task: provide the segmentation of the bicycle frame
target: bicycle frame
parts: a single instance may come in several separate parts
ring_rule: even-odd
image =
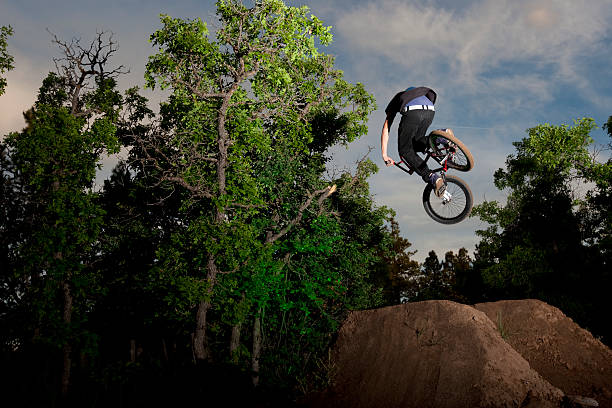
[[[441,159],[429,149],[424,152],[426,156],[423,161],[427,163],[431,159],[435,160],[441,167],[431,170],[432,172],[436,172],[441,171],[441,175],[446,185],[446,179],[445,175],[448,169],[447,162],[449,155],[448,153],[444,155]],[[406,162],[404,160],[400,154],[400,163],[396,162],[394,163],[398,168],[407,173],[411,175],[414,173],[414,169]],[[443,195],[441,196],[443,205],[451,202],[452,196],[448,191],[444,191]],[[403,165],[407,167],[401,166]]]
[[[430,158],[436,161],[441,167],[432,170],[432,172],[442,171],[444,175],[448,169],[447,162],[449,155],[448,153],[440,159],[434,153],[433,155],[429,148],[425,151],[426,157],[424,158],[424,162],[428,162]],[[414,173],[414,169],[400,156],[401,161],[393,163],[403,171],[411,175]],[[401,165],[407,166],[405,167]]]
[[[473,166],[473,158],[471,154],[463,144],[451,134],[447,136],[440,134],[442,140],[435,138],[435,144],[427,144],[422,151],[417,152],[426,164],[431,158],[440,166],[436,168],[430,168],[431,172],[439,173],[446,187],[440,196],[435,195],[435,187],[427,179],[422,196],[422,200],[425,211],[434,221],[444,224],[455,224],[465,219],[469,214],[473,204],[473,197],[468,185],[458,177],[446,174],[449,168],[461,171],[469,171]],[[416,171],[400,154],[400,160],[394,163],[396,167],[411,175]],[[437,135],[433,131],[430,137]],[[455,161],[458,154],[459,162]]]

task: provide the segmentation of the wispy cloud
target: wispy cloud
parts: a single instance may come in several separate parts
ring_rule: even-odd
[[[421,81],[436,80],[438,89],[447,89],[449,94],[459,86],[461,94],[483,95],[502,94],[521,99],[520,103],[532,101],[542,102],[551,99],[551,84],[560,81],[572,84],[582,90],[593,90],[592,78],[584,75],[582,59],[585,55],[602,52],[604,39],[609,32],[609,22],[612,16],[612,1],[538,0],[476,0],[463,9],[439,8],[432,2],[404,2],[396,0],[381,0],[356,7],[337,17],[335,28],[351,48],[386,60]]]
[[[453,127],[475,156],[476,165],[473,171],[461,176],[471,186],[476,202],[486,199],[505,199],[492,185],[493,173],[514,149],[510,142],[525,136],[525,129],[543,122],[560,123],[582,116],[595,116],[600,125],[612,112],[612,73],[609,56],[612,52],[612,0],[285,0],[292,6],[308,4],[314,14],[333,27],[335,41],[326,51],[337,55],[337,66],[344,70],[349,81],[362,83],[376,96],[378,108],[370,117],[370,133],[346,148],[334,149],[332,157],[339,168],[350,167],[372,146],[377,147],[370,157],[382,168],[369,181],[377,203],[395,208],[402,233],[412,242],[421,260],[434,248],[441,258],[446,250],[464,246],[472,250],[475,242],[474,229],[483,227],[474,219],[452,226],[438,224],[426,216],[421,203],[422,181],[393,168],[384,168],[379,148],[385,106],[396,92],[408,85],[430,85],[439,93],[433,127]],[[203,17],[214,29],[214,1],[181,0],[177,2],[108,0],[104,2],[84,0],[76,8],[74,0],[56,0],[51,8],[44,0],[0,2],[0,25],[9,23],[15,27],[15,35],[9,39],[9,49],[16,59],[16,69],[8,73],[8,92],[0,98],[0,136],[23,127],[22,112],[30,107],[43,78],[53,67],[50,58],[58,53],[45,29],[50,29],[66,41],[75,36],[87,41],[97,29],[114,31],[120,47],[115,62],[130,68],[132,72],[121,79],[120,88],[141,84],[146,57],[154,51],[146,40],[159,25],[159,12],[178,17]],[[396,121],[390,146],[391,153],[396,151]],[[159,100],[158,93],[143,92],[155,105]],[[107,175],[114,162],[109,159],[100,177]],[[602,141],[610,140],[602,133]]]

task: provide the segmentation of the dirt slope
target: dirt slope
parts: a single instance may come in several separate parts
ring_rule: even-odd
[[[555,349],[554,336],[543,337],[537,334],[523,335],[517,328],[530,326],[549,327],[536,319],[545,319],[569,320],[557,310],[540,302],[492,304],[481,304],[474,307],[447,301],[427,301],[351,313],[340,330],[333,356],[334,369],[333,384],[326,392],[310,399],[310,407],[558,407],[563,404],[564,392],[552,384],[531,367],[528,361],[504,339],[495,322],[500,310],[506,338],[519,337],[546,338],[548,350]],[[608,372],[600,358],[606,358],[610,351],[579,328],[573,331],[581,336],[575,347],[593,349],[585,360],[595,357],[603,379],[597,386],[600,399],[610,387]],[[585,387],[574,387],[564,393],[592,396],[582,391]],[[565,387],[572,381],[559,379],[555,384]],[[563,358],[575,370],[580,366],[568,358]],[[572,327],[568,322],[556,329],[564,339],[562,327]],[[553,333],[552,329],[539,329],[542,333]],[[522,312],[514,314],[509,311],[517,307]],[[549,362],[547,367],[554,369],[555,365]],[[535,350],[532,359],[538,361]],[[529,339],[525,344],[536,344]],[[541,361],[551,361],[547,356]],[[530,350],[536,346],[525,346]]]
[[[587,331],[581,328],[558,309],[538,300],[522,300],[520,301],[504,301],[478,304],[474,307],[483,312],[497,325],[503,328],[505,340],[529,362],[530,366],[549,382],[569,395],[578,395],[592,397],[599,402],[600,407],[612,408],[612,351],[595,338]]]

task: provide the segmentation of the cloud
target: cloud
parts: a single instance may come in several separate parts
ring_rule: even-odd
[[[13,131],[19,131],[26,125],[22,113],[31,107],[35,101],[40,83],[38,70],[34,68],[31,60],[20,53],[14,53],[15,63],[15,69],[6,73],[7,83],[6,93],[0,96],[0,138]],[[35,77],[36,81],[31,80]]]
[[[335,26],[337,32],[350,47],[360,54],[368,54],[391,63],[412,78],[419,78],[421,82],[436,80],[438,89],[451,91],[459,87],[462,94],[482,95],[495,94],[523,95],[527,103],[547,101],[552,97],[547,88],[556,81],[571,83],[584,90],[593,88],[592,79],[584,76],[582,58],[587,55],[604,50],[612,9],[610,0],[593,2],[565,0],[476,0],[463,9],[442,8],[431,2],[401,2],[397,0],[382,0],[356,7],[338,16]],[[523,73],[516,78],[515,72]]]

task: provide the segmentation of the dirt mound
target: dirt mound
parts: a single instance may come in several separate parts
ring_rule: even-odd
[[[529,362],[530,366],[550,383],[568,395],[578,395],[591,397],[598,401],[600,407],[612,408],[612,351],[595,338],[587,331],[581,328],[558,309],[538,300],[522,300],[518,301],[505,301],[477,304],[474,307],[483,312],[497,325],[505,340]]]
[[[521,316],[510,313],[512,302],[498,305],[499,311],[491,304],[481,304],[473,307],[446,301],[427,301],[351,313],[340,330],[333,356],[333,383],[327,391],[311,399],[308,405],[314,407],[555,407],[565,404],[563,392],[544,378],[503,337],[518,336]],[[517,302],[518,308],[535,315],[554,316],[558,320],[570,320],[557,310],[540,302],[528,301],[524,304]],[[603,351],[591,355],[599,358],[611,351],[595,340],[584,341],[590,334],[577,328],[574,333],[586,334],[575,346],[575,350],[593,346],[593,350],[601,346]],[[610,381],[610,377],[599,386],[601,394],[587,393],[580,387],[573,388],[566,394],[604,395]],[[529,330],[530,323],[538,324],[536,320],[528,320],[524,314],[522,328]],[[554,337],[551,333],[546,339],[548,349],[554,349]],[[573,370],[581,370],[574,360],[566,359]],[[563,337],[563,330],[550,328],[546,333],[559,332]],[[495,320],[501,314],[502,326],[497,327]],[[598,367],[611,363],[609,358],[606,362],[597,361]],[[601,371],[602,379],[608,372],[605,368]],[[591,367],[588,362],[579,367]],[[568,324],[557,327],[572,327]],[[551,362],[547,367],[555,367]]]

